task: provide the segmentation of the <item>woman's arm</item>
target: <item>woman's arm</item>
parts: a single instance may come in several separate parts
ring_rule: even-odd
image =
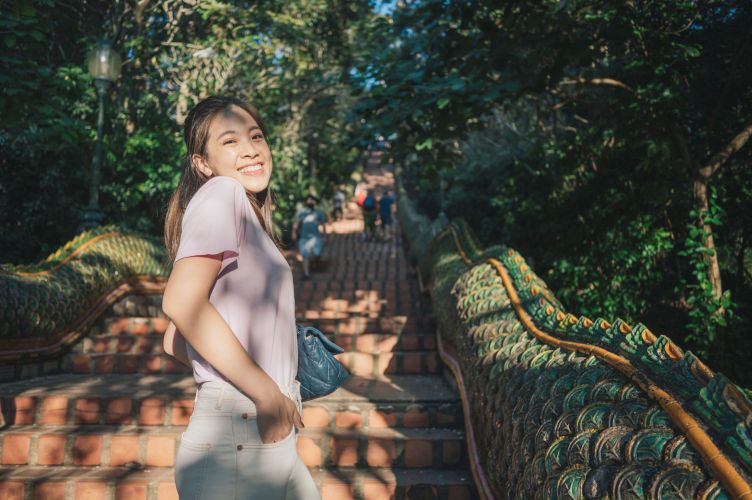
[[[263,443],[275,442],[289,435],[292,424],[302,428],[302,421],[292,401],[281,393],[276,383],[255,362],[244,349],[224,319],[209,301],[209,295],[221,265],[221,256],[190,256],[174,263],[163,297],[162,308],[166,315],[173,321],[180,332],[196,351],[241,391],[254,401],[258,414],[258,423]]]
[[[163,349],[165,353],[175,358],[187,367],[191,368],[191,363],[188,357],[187,350],[187,345],[184,337],[177,330],[175,325],[171,320],[164,335],[163,342]]]

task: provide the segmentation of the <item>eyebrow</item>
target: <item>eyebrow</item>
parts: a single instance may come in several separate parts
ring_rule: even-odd
[[[220,139],[224,136],[230,134],[237,134],[237,131],[231,129],[223,132],[218,136],[218,139]],[[251,127],[248,129],[248,133],[254,130],[260,130],[262,129],[258,126],[256,125]]]

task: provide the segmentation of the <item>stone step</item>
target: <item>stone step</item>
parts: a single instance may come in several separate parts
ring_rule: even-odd
[[[192,375],[127,375],[119,374],[94,376],[68,374],[24,380],[0,385],[0,395],[2,423],[7,431],[18,425],[130,425],[155,426],[186,425],[193,408],[195,393],[195,383]],[[328,396],[304,403],[304,419],[309,427],[326,428],[353,427],[360,418],[360,425],[417,427],[422,426],[458,427],[462,425],[462,416],[458,404],[458,396],[441,376],[417,375],[395,375],[388,378],[371,378],[352,376],[336,391]]]
[[[166,426],[156,427],[101,425],[61,426],[17,426],[2,435],[2,465],[78,466],[85,467],[113,466],[172,467],[184,426]],[[355,428],[320,429],[306,427],[300,431],[298,438],[298,451],[307,466],[434,468],[438,469],[467,467],[467,460],[464,444],[464,433],[462,429],[365,427]]]
[[[396,315],[380,315],[372,318],[362,314],[352,314],[327,311],[321,312],[317,310],[307,312],[305,317],[296,318],[298,323],[314,326],[329,335],[433,335],[435,324],[430,314],[422,314],[418,320],[416,316]],[[103,353],[105,349],[115,349],[119,352],[129,352],[135,349],[139,352],[148,352],[159,344],[160,340],[170,322],[166,317],[107,317],[89,331],[89,340],[85,349]],[[123,338],[121,345],[111,345],[114,339]],[[100,345],[94,343],[101,337]],[[84,350],[82,346],[78,351]]]
[[[470,472],[466,470],[402,469],[364,469],[344,468],[330,469],[312,468],[311,472],[322,494],[323,500],[386,500],[393,499],[450,500],[469,500],[479,498]]]
[[[426,314],[417,319],[417,315],[405,316],[398,315],[376,318],[358,317],[340,318],[323,318],[314,310],[309,317],[299,319],[300,323],[314,326],[328,335],[351,335],[374,334],[402,335],[427,334],[436,331],[435,324],[430,316]]]
[[[403,315],[420,315],[423,310],[422,305],[411,296],[395,297],[388,297],[380,299],[378,305],[372,306],[359,305],[357,300],[344,298],[347,291],[334,294],[328,292],[327,295],[334,295],[338,301],[343,301],[348,303],[345,309],[328,309],[321,306],[321,301],[308,298],[296,297],[296,317],[302,321],[309,317],[314,318],[322,317],[339,318],[345,318],[363,316],[374,319],[384,316]]]
[[[134,500],[178,500],[173,469],[169,467],[152,467],[140,470],[128,467],[78,467],[0,466],[0,497],[4,500],[23,500],[28,498],[51,499],[95,499],[110,498]],[[478,498],[471,474],[467,471],[458,470],[358,468],[338,468],[334,470],[316,467],[309,469],[322,495],[323,500],[384,500],[388,499],[467,500]]]
[[[190,374],[191,370],[167,354],[139,354],[109,353],[93,354],[82,353],[71,355],[64,360],[63,369],[76,374]],[[439,357],[437,351],[405,351],[371,353],[363,352],[345,352],[335,356],[348,370],[351,374],[366,377],[376,377],[387,374],[437,374],[440,368]]]
[[[118,333],[103,332],[93,331],[91,337],[86,337],[74,353],[97,354],[163,354],[163,331],[152,329],[145,329],[143,333],[134,333],[127,329]],[[354,335],[330,335],[329,338],[347,351],[371,353],[399,351],[431,351],[436,350],[436,339],[434,335],[426,334],[399,335],[391,334],[371,334]]]
[[[309,281],[301,282],[295,289],[296,312],[302,319],[307,311],[325,311],[358,315],[369,315],[388,316],[413,314],[421,311],[421,299],[416,285],[411,285],[406,289],[399,290],[387,284],[383,289],[374,289],[358,284],[343,284],[335,280],[328,280],[313,284]],[[112,305],[106,316],[109,322],[121,322],[128,318],[135,318],[137,322],[142,318],[159,318],[160,323],[167,321],[161,311],[162,294],[148,294],[137,296],[129,296]],[[391,309],[398,306],[405,310],[397,313]]]
[[[437,374],[440,370],[440,359],[436,351],[428,352],[386,352],[375,354],[356,352],[347,352],[335,356],[348,370],[351,374],[366,377],[378,377],[383,375],[400,374]]]

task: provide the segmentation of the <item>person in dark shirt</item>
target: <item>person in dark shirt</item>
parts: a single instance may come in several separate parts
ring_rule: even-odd
[[[394,205],[395,200],[392,195],[391,191],[386,191],[379,201],[379,218],[381,222],[381,238],[385,240],[391,239],[393,231],[393,223],[392,208]]]
[[[375,225],[377,214],[377,205],[376,198],[371,190],[368,190],[362,204],[362,209],[364,220],[364,228],[365,240],[369,241],[376,236],[376,225]]]

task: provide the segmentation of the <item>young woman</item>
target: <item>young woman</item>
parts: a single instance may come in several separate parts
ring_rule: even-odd
[[[300,393],[295,380],[297,369],[297,350],[292,272],[278,248],[272,226],[269,180],[272,173],[272,159],[260,115],[244,101],[228,97],[211,97],[201,102],[188,114],[183,131],[187,152],[177,190],[171,198],[165,224],[165,240],[168,254],[175,261],[164,294],[162,308],[173,323],[164,338],[165,351],[191,366],[198,386],[193,414],[180,442],[175,463],[175,481],[181,500],[202,499],[302,499],[321,498],[312,478],[296,451],[295,427],[302,428]]]

